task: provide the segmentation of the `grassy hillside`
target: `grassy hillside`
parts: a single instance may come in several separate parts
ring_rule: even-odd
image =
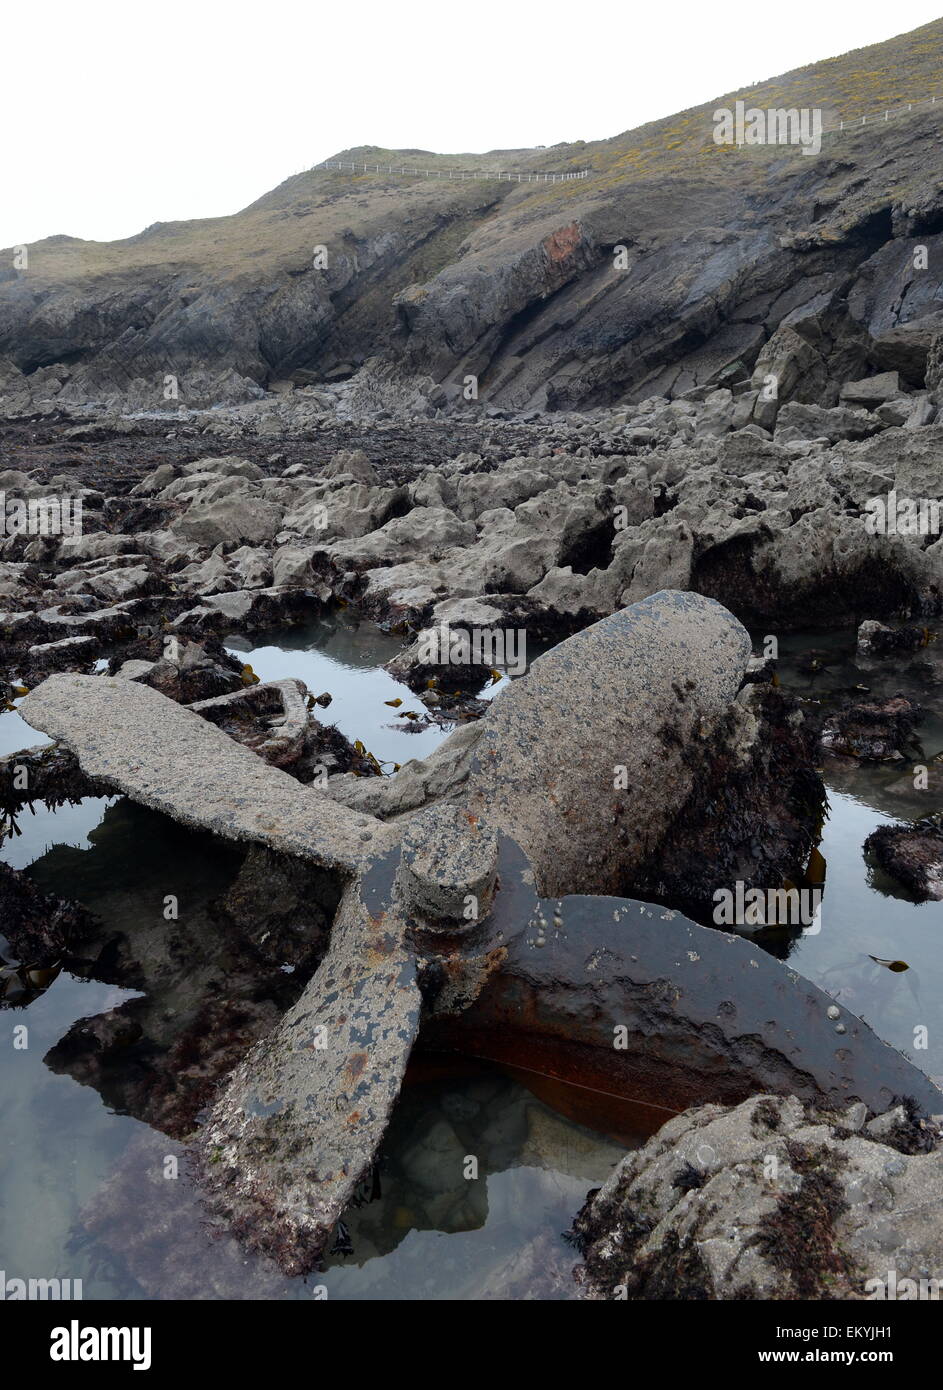
[[[565,211],[591,205],[601,196],[678,176],[694,176],[723,184],[765,183],[770,167],[803,157],[796,149],[717,146],[712,140],[712,112],[739,99],[756,106],[818,106],[827,112],[827,151],[878,138],[874,131],[836,133],[838,120],[853,122],[887,109],[939,96],[943,123],[943,18],[898,38],[811,64],[603,141],[553,146],[545,149],[492,151],[485,154],[439,154],[365,147],[340,152],[336,158],[375,163],[407,163],[435,171],[530,170],[539,172],[592,169],[592,179],[561,185],[494,185],[489,198],[478,183],[312,171],[295,176],[233,216],[160,224],[122,242],[102,243],[52,237],[33,248],[35,270],[52,279],[95,276],[158,267],[177,273],[191,266],[227,277],[261,268],[288,269],[309,261],[312,245],[338,237],[347,229],[365,236],[391,215],[409,217],[413,206],[470,216],[486,202],[499,199],[539,217],[555,207]]]

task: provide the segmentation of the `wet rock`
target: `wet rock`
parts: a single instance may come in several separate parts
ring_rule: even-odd
[[[57,640],[68,635],[94,635],[104,642],[126,641],[137,635],[140,620],[153,610],[153,603],[147,600],[135,599],[120,602],[106,608],[98,608],[95,600],[87,596],[68,597],[62,602],[41,610],[24,626],[27,630],[32,628],[48,641]]]
[[[859,627],[857,635],[857,650],[860,656],[880,658],[916,650],[927,645],[929,634],[925,627],[906,625],[893,628],[873,620],[867,620]]]
[[[476,527],[470,522],[463,522],[446,508],[429,508],[420,506],[412,509],[406,516],[394,518],[363,538],[339,541],[328,547],[327,554],[338,569],[367,568],[382,564],[391,564],[405,560],[417,554],[428,554],[433,558],[441,558],[455,546],[473,546],[477,539]]]
[[[473,545],[449,548],[442,554],[441,563],[444,573],[449,576],[448,587],[454,596],[486,595],[490,592],[524,594],[537,584],[561,556],[562,539],[551,532],[529,526],[508,509],[495,509],[480,515],[478,537]]]
[[[938,405],[927,394],[921,393],[911,398],[910,409],[903,423],[905,428],[913,430],[921,428],[935,421],[938,415]]]
[[[914,731],[922,716],[921,708],[901,694],[882,701],[847,701],[839,712],[826,714],[822,734],[822,748],[832,754],[877,761],[902,759],[907,751],[913,748],[915,739]]]
[[[939,494],[939,452],[943,436],[943,428],[935,423],[921,429],[913,430],[888,430],[877,438],[859,446],[854,455],[856,463],[869,465],[893,478],[894,487],[901,497],[920,498],[933,498]]]
[[[894,427],[905,425],[909,418],[912,410],[912,404],[908,398],[902,395],[898,398],[887,402],[877,407],[874,413],[886,425]]]
[[[579,623],[585,615],[598,616],[637,601],[664,588],[686,589],[690,585],[695,547],[694,534],[687,520],[669,518],[649,520],[621,531],[614,537],[610,563],[589,570],[585,575],[575,573],[570,565],[551,569],[541,581],[530,590],[530,598],[560,617]]]
[[[263,547],[242,546],[231,552],[228,558],[232,568],[235,589],[248,589],[281,587],[274,577],[274,557]],[[214,587],[207,585],[207,589]]]
[[[336,479],[327,479],[302,491],[283,516],[282,529],[286,535],[311,539],[325,543],[333,539],[362,537],[388,520],[403,495],[399,488],[350,481],[343,476]]]
[[[81,581],[82,590],[91,594],[103,601],[115,603],[142,596],[164,592],[163,580],[145,564],[136,564],[110,570],[102,569]]]
[[[272,558],[272,583],[276,588],[296,587],[309,588],[315,584],[315,574],[312,562],[314,552],[312,547],[286,545],[276,550]]]
[[[273,556],[263,547],[241,546],[224,555],[224,546],[220,543],[205,560],[194,562],[173,571],[173,591],[197,595],[212,595],[242,590],[269,588],[273,585]],[[172,563],[177,559],[171,556]]]
[[[806,866],[818,839],[826,805],[825,785],[813,769],[818,757],[818,724],[805,705],[747,672],[745,687],[717,730],[687,798],[655,851],[633,869],[620,890],[631,895],[669,904],[708,926],[714,921],[716,890],[741,882],[768,889],[779,889],[785,880],[803,882]]]
[[[933,335],[928,347],[926,363],[925,384],[930,392],[937,393],[943,384],[943,331],[937,331]],[[934,398],[939,405],[938,394],[935,394]]]
[[[187,621],[196,632],[258,626],[293,614],[290,603],[271,591],[355,600],[379,620],[428,623],[429,609],[450,601],[524,598],[540,621],[580,625],[665,587],[694,588],[722,599],[736,592],[743,617],[796,623],[859,619],[862,605],[875,614],[919,606],[929,613],[943,601],[943,554],[917,536],[867,534],[863,508],[893,490],[919,497],[933,492],[938,442],[917,397],[901,397],[890,405],[909,412],[902,426],[834,450],[847,431],[834,428],[839,413],[881,427],[869,413],[788,400],[779,411],[781,432],[799,428],[805,411],[812,436],[779,446],[746,431],[700,435],[694,448],[677,431],[679,421],[695,425],[707,401],[698,399],[648,403],[637,419],[658,421],[656,448],[645,445],[644,459],[610,452],[611,439],[594,426],[566,425],[567,448],[538,445],[525,454],[465,453],[415,473],[404,487],[356,481],[346,472],[312,481],[312,470],[284,478],[257,480],[226,471],[226,460],[200,460],[176,469],[164,509],[222,504],[246,494],[286,513],[276,538],[247,546],[218,542],[211,551],[168,530],[146,531],[141,540],[101,532],[58,545],[51,585],[78,602],[84,592],[159,592],[161,586],[203,600]],[[11,578],[10,598],[21,612],[35,602],[26,560]],[[37,643],[62,635],[32,617]],[[123,521],[133,516],[125,500],[108,499]],[[11,556],[26,551],[11,537]],[[82,630],[94,631],[94,620],[86,616]]]
[[[102,642],[95,635],[85,635],[61,639],[57,641],[35,645],[28,649],[27,662],[23,671],[23,679],[30,685],[36,684],[48,673],[88,665],[102,650]]]
[[[160,465],[147,475],[131,489],[131,496],[153,496],[160,493],[174,481],[176,474],[176,470],[173,464],[165,463]]]
[[[892,878],[904,886],[917,902],[943,899],[943,829],[933,820],[924,820],[909,826],[883,826],[871,834],[865,842],[864,851]]]
[[[171,626],[177,631],[189,633],[198,638],[228,633],[236,629],[247,631],[273,626],[280,622],[291,623],[309,620],[313,613],[330,600],[330,591],[323,585],[314,590],[306,588],[263,588],[206,595],[200,604],[178,615]]]
[[[863,369],[866,357],[865,336],[850,323],[846,309],[831,291],[825,290],[785,314],[757,356],[750,383],[758,395],[753,411],[754,422],[768,429],[773,429],[780,405],[795,400],[801,403],[820,403],[827,408],[834,405],[838,394],[835,377],[842,368]],[[766,387],[771,376],[777,383],[777,394],[771,399]]]
[[[627,1156],[603,1187],[590,1195],[572,1230],[584,1260],[576,1275],[586,1298],[817,1299],[864,1299],[880,1296],[893,1268],[898,1281],[934,1277],[943,1256],[943,1230],[933,1215],[933,1191],[943,1175],[943,1154],[936,1125],[920,1130],[901,1107],[858,1134],[845,1127],[840,1112],[819,1110],[796,1099],[759,1095],[732,1109],[708,1105],[671,1119],[642,1149]],[[923,1151],[895,1146],[895,1134],[918,1129]]]
[[[53,809],[64,804],[76,804],[86,796],[102,795],[102,789],[82,771],[76,758],[66,749],[52,744],[40,745],[16,752],[0,759],[0,809],[8,818],[40,801]]]
[[[190,704],[241,690],[244,684],[243,668],[218,645],[212,654],[199,644],[182,640],[170,648],[174,656],[163,656],[137,677],[145,684],[171,699],[183,704]]]
[[[263,470],[249,459],[234,454],[217,457],[210,456],[187,463],[183,469],[184,475],[207,475],[213,477],[235,477],[257,482],[265,477]]]

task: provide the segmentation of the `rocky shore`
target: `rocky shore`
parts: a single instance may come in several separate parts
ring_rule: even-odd
[[[791,1030],[773,959],[746,992],[738,956],[710,950],[719,885],[766,891],[805,881],[825,806],[819,759],[899,756],[920,720],[918,708],[847,697],[834,708],[777,689],[776,658],[708,594],[713,590],[772,635],[798,622],[862,623],[860,647],[878,671],[904,647],[921,659],[938,608],[939,544],[930,535],[873,536],[865,494],[930,488],[937,429],[874,421],[866,440],[796,439],[734,426],[735,395],[723,390],[674,410],[668,400],[591,416],[496,422],[480,448],[436,462],[435,451],[461,441],[462,420],[375,422],[316,443],[289,427],[276,449],[236,410],[210,453],[204,422],[7,423],[21,466],[0,475],[7,496],[82,499],[82,535],[9,535],[2,543],[2,678],[25,717],[59,742],[2,763],[6,811],[115,788],[186,823],[255,843],[218,919],[248,943],[266,936],[269,950],[303,967],[293,991],[278,988],[238,1020],[196,992],[188,1010],[189,1083],[170,1082],[181,1049],[141,1007],[66,1038],[49,1063],[108,1088],[112,1055],[144,1044],[168,1081],[133,1105],[172,1137],[193,1139],[194,1106],[217,1094],[211,1120],[199,1130],[194,1171],[214,1222],[291,1274],[311,1267],[371,1162],[420,1027],[432,1047],[529,1059],[578,1080],[691,1103],[706,1091],[722,1104],[774,1088],[792,1106],[858,1104],[867,1117],[904,1103],[928,1125],[936,1090],[870,1037],[859,1020],[832,1022],[829,1002],[794,974],[813,1014]],[[389,774],[330,726],[330,714],[298,680],[263,684],[220,645],[220,637],[306,620],[342,603],[402,636],[395,667],[438,718],[466,719],[432,756]],[[449,898],[419,909],[386,859],[447,834],[433,874],[448,860],[455,810],[508,836],[546,901],[521,899],[512,857],[498,874],[498,898],[473,933],[447,923]],[[370,1086],[343,1080],[358,1053],[353,1037],[317,1084],[288,1041],[293,1021],[331,1017],[317,1001],[352,989],[395,1047],[373,1055]],[[18,902],[9,939],[33,972],[98,956],[94,927],[6,874]],[[429,658],[429,634],[515,631],[558,647],[490,708],[476,699],[490,665]],[[604,903],[634,914],[640,899],[662,904],[667,959],[633,927],[631,960],[605,925]],[[686,1266],[653,1273],[639,1245],[628,1297],[683,1293],[695,1276]],[[343,1167],[344,1178],[285,1184],[284,1155],[302,1146]],[[782,1037],[755,1055],[746,1002],[773,990]],[[363,1133],[333,1137],[303,1117],[334,1113],[336,1086]],[[362,973],[376,919],[387,921],[375,983]],[[462,854],[451,893],[490,894]],[[751,1276],[754,1297],[790,1296],[765,1267]],[[677,1003],[657,1023],[650,1009],[654,977]],[[795,1221],[821,1196],[802,1180],[790,1198]],[[711,1285],[699,1264],[705,1297],[744,1296],[745,1283]],[[609,1033],[625,1019],[638,1040],[614,1055]],[[686,958],[708,967],[700,988],[680,983]],[[824,1028],[820,1051],[785,1041]],[[827,1062],[836,1027],[842,1031],[840,1073]],[[606,993],[590,982],[595,959],[606,962]],[[515,1026],[523,990],[532,1000],[527,1028]],[[246,1120],[275,1106],[276,1128]],[[187,790],[186,766],[213,773]],[[404,452],[384,461],[387,429]],[[403,1002],[383,997],[395,975]],[[904,612],[911,628],[884,624]]]

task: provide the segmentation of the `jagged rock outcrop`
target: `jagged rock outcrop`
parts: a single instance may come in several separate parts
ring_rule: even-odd
[[[916,1118],[904,1103],[871,1119],[862,1104],[826,1111],[795,1099],[759,1095],[736,1107],[703,1106],[672,1119],[644,1147],[625,1158],[602,1189],[591,1195],[572,1232],[584,1258],[576,1273],[585,1297],[596,1299],[871,1299],[937,1297],[943,1235],[934,1195],[943,1173],[939,1126]]]

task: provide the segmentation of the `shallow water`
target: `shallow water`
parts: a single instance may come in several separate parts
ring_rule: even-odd
[[[913,766],[931,760],[943,747],[943,643],[935,643],[911,656],[877,662],[856,660],[854,632],[793,634],[780,641],[780,677],[783,687],[812,698],[828,698],[830,691],[866,686],[859,698],[882,698],[899,692],[921,704],[926,716],[916,730],[922,747],[901,762],[873,763],[827,759],[822,770],[830,805],[820,848],[828,866],[819,933],[799,935],[789,950],[789,962],[854,1012],[865,1018],[879,1035],[910,1057],[920,1068],[936,1078],[943,1078],[943,902],[912,903],[903,889],[866,864],[862,844],[879,825],[900,823],[943,809],[931,790],[913,790]],[[811,675],[797,668],[811,651],[819,652],[823,670]],[[910,968],[897,973],[871,959],[905,961]],[[928,1028],[927,1047],[918,1031]]]
[[[302,679],[314,696],[330,692],[333,703],[317,715],[323,722],[335,724],[351,741],[361,740],[381,763],[392,764],[428,756],[454,726],[417,728],[406,716],[407,711],[425,716],[429,711],[410,689],[381,668],[403,649],[402,639],[381,631],[373,624],[362,620],[350,609],[326,615],[315,624],[225,639],[226,648],[239,659],[248,663],[263,682],[293,676]],[[506,674],[482,690],[480,698],[491,699],[509,683]],[[397,710],[389,707],[385,702],[398,699],[403,702]]]
[[[32,729],[14,709],[0,713],[0,757],[30,747],[37,747],[50,744],[52,740]],[[20,702],[15,700],[14,705]]]

